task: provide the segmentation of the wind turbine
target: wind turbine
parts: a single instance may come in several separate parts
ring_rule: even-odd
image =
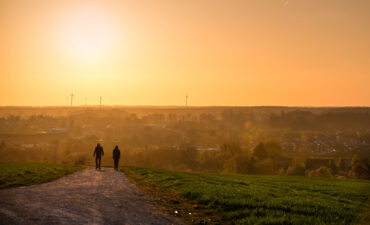
[[[188,104],[188,95],[186,95],[186,100],[185,105],[187,108]]]
[[[72,92],[71,97],[71,108],[73,104],[73,96],[74,96]]]

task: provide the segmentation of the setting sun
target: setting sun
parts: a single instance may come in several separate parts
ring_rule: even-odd
[[[212,105],[278,105],[301,106],[342,106],[346,105],[361,106],[369,105],[370,68],[368,63],[370,55],[369,44],[370,34],[367,29],[370,25],[369,2],[365,1],[358,2],[326,0],[322,1],[287,0],[235,1],[192,1],[174,2],[166,0],[152,1],[36,1],[0,1],[0,88],[4,94],[0,98],[0,105],[65,105],[67,96],[75,93],[75,104],[84,105],[86,96],[91,104],[99,104],[99,96],[104,96],[104,103],[110,105],[184,105],[184,95],[190,94],[189,104],[201,106]],[[23,91],[14,91],[15,86]]]
[[[66,13],[65,17],[61,19],[60,36],[60,47],[70,56],[83,61],[94,61],[109,56],[116,45],[118,45],[119,38],[118,29],[119,29],[112,18],[108,14],[101,10],[93,8],[77,8]]]

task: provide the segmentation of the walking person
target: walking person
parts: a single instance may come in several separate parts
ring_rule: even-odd
[[[114,167],[115,170],[118,170],[118,166],[120,157],[120,151],[117,145],[116,145],[113,151]]]
[[[104,156],[104,152],[102,146],[101,147],[99,143],[98,143],[94,151],[94,155],[96,164],[96,169],[100,168],[98,169],[101,170],[101,157]]]

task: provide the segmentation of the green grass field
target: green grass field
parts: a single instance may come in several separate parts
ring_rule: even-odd
[[[365,205],[369,203],[370,197],[370,181],[362,180],[316,178],[300,177],[267,176],[247,175],[231,175],[196,173],[174,172],[162,170],[132,167],[125,167],[121,169],[130,177],[154,184],[164,188],[173,190],[186,198],[215,209],[222,217],[226,221],[236,224],[348,224],[357,223],[366,214]]]
[[[7,188],[21,186],[37,184],[48,182],[77,171],[81,169],[85,168],[85,166],[75,165],[57,164],[39,163],[0,163],[0,188]]]

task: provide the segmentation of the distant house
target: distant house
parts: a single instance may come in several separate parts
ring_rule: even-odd
[[[35,146],[35,144],[22,144],[21,147],[23,149],[28,149],[36,147]]]
[[[200,151],[216,151],[221,149],[217,146],[218,147],[209,147],[201,146],[197,146],[196,149]]]
[[[69,131],[67,129],[63,128],[52,128],[48,130],[47,133],[68,133]]]
[[[324,166],[330,168],[333,162],[332,163],[332,159],[319,159],[315,158],[317,159],[307,159],[306,162],[306,169],[310,170],[314,170]]]

